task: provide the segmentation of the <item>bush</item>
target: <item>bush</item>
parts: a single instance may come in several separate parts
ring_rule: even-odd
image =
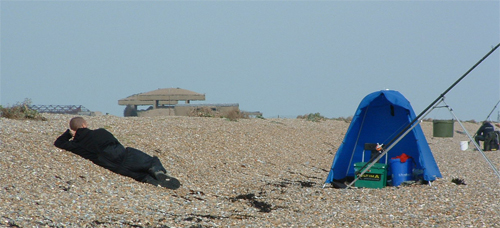
[[[202,108],[197,108],[191,111],[188,115],[188,116],[195,117],[214,117],[215,115],[211,108],[205,107],[200,107]]]
[[[313,114],[311,113],[306,115],[301,116],[297,116],[297,119],[305,119],[309,121],[316,122],[323,121],[321,120],[325,120],[328,119],[320,115],[320,113],[315,113]]]
[[[350,123],[352,121],[353,117],[351,116],[347,117],[343,117],[333,118],[335,120],[343,121],[347,123]]]
[[[1,117],[3,117],[11,119],[28,119],[45,121],[48,120],[35,110],[29,108],[31,101],[30,99],[26,98],[23,103],[19,103],[11,107],[5,107],[0,106],[0,111]]]
[[[232,121],[237,121],[237,119],[246,118],[248,118],[248,114],[247,116],[246,114],[241,112],[238,110],[233,110],[229,112],[224,116],[222,116]]]
[[[226,118],[229,120],[233,121],[237,121],[237,119],[245,118],[249,118],[248,115],[238,110],[232,110],[228,112],[223,112],[223,113],[216,111],[215,111],[208,107],[202,107],[194,110],[189,113],[188,115],[192,117],[213,117]]]

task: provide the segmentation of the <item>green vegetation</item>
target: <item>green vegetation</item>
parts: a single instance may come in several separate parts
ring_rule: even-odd
[[[38,120],[44,121],[48,120],[35,110],[28,108],[31,104],[31,100],[27,98],[24,101],[24,102],[16,104],[11,107],[6,107],[0,106],[0,116],[3,117],[11,119],[25,119]]]
[[[214,113],[210,108],[206,107],[201,107],[203,108],[197,108],[189,113],[189,116],[194,117],[215,117]]]
[[[333,120],[338,120],[343,121],[347,123],[350,123],[352,121],[353,117],[351,116],[347,117],[343,117],[333,118]]]
[[[326,118],[319,113],[311,113],[309,114],[304,115],[300,116],[302,115],[297,116],[297,119],[304,119],[308,121],[317,122],[328,119]]]
[[[245,119],[249,118],[248,115],[247,115],[243,113],[238,110],[232,110],[221,117],[226,118],[231,121],[237,121],[239,119],[245,118]]]
[[[316,122],[325,121],[323,120],[328,120],[330,119],[323,116],[319,113],[309,113],[311,114],[301,115],[297,116],[297,119],[304,119],[308,121]],[[336,120],[343,121],[348,123],[351,122],[353,117],[351,116],[349,117],[344,117],[332,118],[329,120]]]
[[[249,116],[244,113],[243,113],[238,110],[233,110],[226,113],[222,113],[215,111],[210,108],[206,107],[201,107],[203,108],[198,108],[189,113],[189,116],[194,117],[210,117],[221,118],[225,118],[231,121],[237,121],[238,119],[249,118]]]

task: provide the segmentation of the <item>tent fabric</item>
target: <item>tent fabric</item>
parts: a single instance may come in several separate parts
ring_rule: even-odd
[[[331,169],[325,183],[331,183],[334,181],[342,181],[348,178],[354,178],[354,164],[362,161],[366,162],[370,161],[371,151],[365,151],[365,143],[372,143],[387,144],[399,133],[414,120],[416,116],[409,102],[400,92],[392,90],[384,90],[370,93],[361,101],[343,140],[335,155]],[[423,179],[427,181],[431,181],[442,177],[420,125],[417,125],[404,137],[383,157],[377,162],[382,163],[386,163],[386,159],[399,156],[403,153],[413,158],[416,163],[416,169],[423,170]]]

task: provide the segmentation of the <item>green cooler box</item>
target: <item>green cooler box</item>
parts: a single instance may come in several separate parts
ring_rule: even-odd
[[[378,188],[382,188],[386,187],[387,181],[387,165],[385,164],[380,163],[376,163],[365,173],[355,182],[355,187]],[[365,166],[366,162],[359,162],[354,164],[355,173],[362,173],[361,169]]]

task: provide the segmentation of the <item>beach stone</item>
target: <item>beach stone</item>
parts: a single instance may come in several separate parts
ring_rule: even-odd
[[[379,189],[336,189],[329,185],[323,186],[337,149],[341,144],[350,122],[342,120],[327,120],[316,122],[299,119],[240,119],[233,121],[221,118],[177,117],[120,117],[107,115],[86,117],[91,129],[104,128],[111,132],[126,146],[134,147],[152,155],[158,156],[170,174],[181,180],[182,186],[176,191],[141,183],[113,173],[69,152],[53,147],[54,140],[67,129],[71,115],[43,114],[48,121],[15,120],[0,118],[0,226],[5,227],[239,227],[327,227],[338,226],[361,227],[465,227],[494,227],[500,225],[500,197],[499,178],[480,153],[471,147],[463,152],[460,148],[460,141],[469,141],[466,135],[457,133],[451,138],[433,137],[432,121],[423,121],[421,125],[443,177],[429,184],[417,184]],[[484,153],[496,168],[500,168],[500,151],[489,151]],[[464,122],[467,131],[472,134],[480,127],[480,123]],[[466,185],[457,185],[451,181],[455,178],[462,179]],[[463,132],[459,124],[455,123],[454,129]]]

